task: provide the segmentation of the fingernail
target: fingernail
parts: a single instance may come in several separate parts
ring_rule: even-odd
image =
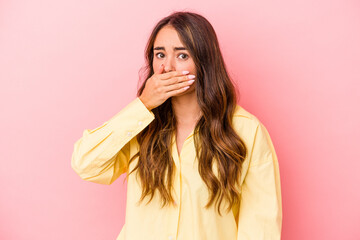
[[[192,83],[196,80],[190,80],[187,82]]]
[[[191,79],[195,78],[195,75],[188,75],[188,79]]]
[[[190,72],[188,71],[182,71],[183,74],[188,74]]]

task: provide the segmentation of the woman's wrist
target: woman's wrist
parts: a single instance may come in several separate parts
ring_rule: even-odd
[[[140,100],[148,110],[151,111],[152,109],[142,98],[140,95],[139,98]]]

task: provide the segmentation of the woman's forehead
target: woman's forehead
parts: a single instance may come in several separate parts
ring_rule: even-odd
[[[154,48],[159,47],[164,47],[165,49],[170,48],[172,49],[176,47],[184,47],[180,39],[176,30],[171,26],[165,26],[159,31],[155,39],[154,44]]]

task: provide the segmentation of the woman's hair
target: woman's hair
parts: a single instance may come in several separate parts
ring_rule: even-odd
[[[239,203],[240,195],[237,185],[239,181],[242,164],[247,154],[247,148],[232,126],[232,119],[236,106],[237,95],[236,90],[227,72],[215,31],[209,22],[201,15],[191,12],[175,12],[159,21],[152,31],[145,50],[146,66],[146,79],[138,90],[137,96],[142,95],[146,82],[154,73],[152,65],[154,55],[153,51],[154,41],[160,29],[166,25],[170,25],[175,28],[183,44],[188,50],[195,63],[197,72],[196,89],[197,100],[203,114],[197,123],[194,130],[194,141],[198,163],[198,170],[211,195],[205,208],[209,208],[216,198],[219,215],[221,202],[224,198],[228,200],[229,205],[227,209],[229,211],[233,205]],[[170,97],[161,105],[151,110],[156,118],[136,136],[139,146],[139,152],[131,158],[130,162],[139,156],[137,164],[129,174],[138,169],[137,174],[141,177],[142,191],[141,202],[147,195],[151,196],[148,202],[152,201],[156,188],[159,192],[162,200],[162,207],[169,202],[174,202],[171,194],[175,167],[171,151],[172,134],[176,131],[177,124]],[[217,164],[217,175],[213,170],[213,164]]]

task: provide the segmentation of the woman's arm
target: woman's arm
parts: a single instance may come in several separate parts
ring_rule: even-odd
[[[108,185],[115,181],[119,176],[127,171],[130,157],[130,140],[143,130],[146,126],[152,122],[155,117],[153,113],[149,111],[139,98],[137,97],[113,117],[95,129],[85,129],[81,138],[75,142],[71,162],[71,166],[76,173],[84,180]]]
[[[281,192],[280,177],[278,161],[275,150],[267,130],[260,122],[256,131],[248,172],[242,185],[241,201],[238,219],[238,229],[237,240],[281,240],[282,216],[282,205]]]

